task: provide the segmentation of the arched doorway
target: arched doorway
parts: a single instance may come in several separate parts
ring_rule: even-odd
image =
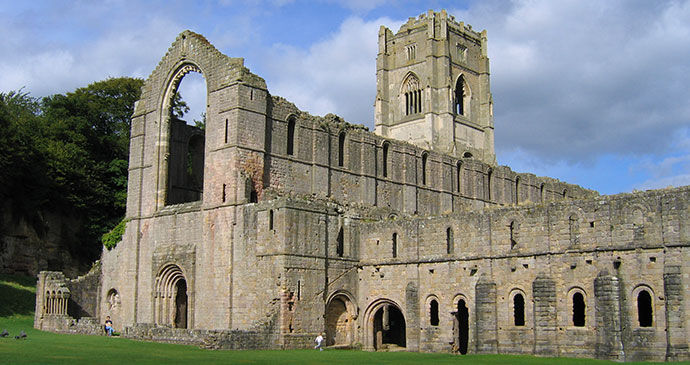
[[[161,269],[156,279],[154,294],[154,320],[156,324],[178,328],[188,328],[189,324],[188,322],[190,310],[189,306],[187,281],[180,267],[174,264],[168,264]]]
[[[339,294],[332,297],[327,305],[326,314],[326,345],[330,346],[334,345],[341,346],[351,345],[354,341],[354,332],[355,310],[353,306],[352,301],[349,297],[344,294]]]
[[[454,314],[455,320],[455,325],[456,331],[454,331],[456,335],[456,341],[457,351],[462,354],[467,354],[469,339],[469,310],[464,299],[459,299],[457,303],[457,310]]]
[[[398,306],[390,302],[384,302],[375,306],[372,312],[371,316],[373,348],[379,351],[393,350],[397,348],[406,348],[406,325],[404,316]]]

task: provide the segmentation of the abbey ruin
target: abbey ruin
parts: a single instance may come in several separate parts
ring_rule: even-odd
[[[598,358],[620,361],[647,360],[689,360],[690,290],[690,188],[681,188],[607,196],[550,178],[521,173],[496,164],[486,31],[478,32],[444,12],[429,12],[406,22],[396,34],[382,26],[379,33],[374,133],[331,114],[319,118],[299,110],[285,99],[270,94],[263,79],[244,68],[243,59],[224,56],[202,36],[189,31],[182,32],[147,79],[132,119],[126,232],[115,249],[104,250],[100,261],[88,275],[72,280],[57,272],[41,272],[37,289],[35,326],[44,330],[101,334],[105,316],[113,317],[116,331],[127,337],[198,345],[209,348],[306,348],[323,331],[328,345],[372,350],[520,354]],[[182,78],[192,71],[203,74],[207,88],[206,129],[194,127],[171,115],[171,101]]]

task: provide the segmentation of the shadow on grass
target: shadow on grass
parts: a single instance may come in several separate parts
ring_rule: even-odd
[[[33,314],[35,307],[35,291],[36,279],[28,276],[10,275],[0,275],[0,317],[5,317],[15,315],[29,315]]]

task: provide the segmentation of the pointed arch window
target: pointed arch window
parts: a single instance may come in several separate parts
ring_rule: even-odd
[[[419,80],[414,74],[409,74],[405,81],[404,80],[403,92],[405,96],[405,115],[411,115],[423,112],[422,111],[422,96],[420,84]]]
[[[465,80],[462,74],[457,80],[455,90],[454,111],[456,115],[465,115],[466,110],[465,109],[466,93]]]
[[[459,193],[461,193],[461,189],[462,173],[462,163],[463,162],[459,161],[457,163],[457,167],[456,186],[456,191]]]
[[[427,153],[423,153],[422,156],[422,184],[425,185],[427,184],[427,169],[428,155]]]
[[[338,145],[338,166],[344,166],[345,148],[346,134],[345,132],[341,132],[339,136]]]

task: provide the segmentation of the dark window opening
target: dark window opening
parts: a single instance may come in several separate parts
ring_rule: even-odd
[[[543,203],[545,199],[544,193],[545,191],[545,186],[546,185],[542,184],[540,186],[540,201]]]
[[[274,212],[273,210],[269,210],[269,230],[273,230],[274,228]]]
[[[382,165],[383,175],[384,177],[388,177],[388,160],[389,144],[384,142],[383,147]]]
[[[510,245],[511,249],[513,249],[517,246],[516,235],[516,225],[514,221],[511,221],[509,225],[510,237]]]
[[[456,115],[465,115],[464,104],[465,99],[464,80],[464,76],[460,76],[457,81],[455,91],[455,111]]]
[[[338,166],[344,166],[345,143],[345,139],[346,135],[343,131],[339,136],[338,151],[339,151],[338,160]]]
[[[577,292],[573,296],[572,301],[573,299],[573,315],[572,317],[573,325],[577,327],[585,327],[585,313],[586,305],[582,293]]]
[[[467,354],[468,345],[469,341],[469,312],[465,302],[463,299],[459,299],[457,307],[457,311],[455,315],[458,329],[457,334],[458,347],[458,351],[462,354]]]
[[[463,158],[472,158],[473,156],[474,155],[470,152],[466,152],[463,154]]]
[[[258,203],[258,196],[257,192],[253,189],[252,190],[250,193],[250,203]]]
[[[337,238],[337,245],[336,252],[338,257],[343,257],[344,251],[344,239],[343,230],[342,226],[339,230]]]
[[[177,281],[176,285],[175,306],[176,304],[174,322],[175,328],[187,328],[187,308],[188,302],[186,281],[183,279]]]
[[[487,174],[486,196],[486,199],[490,201],[491,201],[492,197],[492,186],[493,174],[493,170],[491,169],[490,168]]]
[[[462,163],[458,161],[457,166],[456,186],[456,190],[459,194],[461,191],[462,171]]]
[[[451,254],[452,253],[454,248],[453,235],[453,231],[449,226],[446,231],[446,248],[447,254]]]
[[[395,258],[397,257],[397,251],[398,237],[397,233],[393,233],[392,238],[392,257]]]
[[[226,184],[222,184],[222,202],[226,202]]]
[[[638,315],[639,327],[651,327],[653,322],[653,318],[652,299],[650,294],[647,290],[643,290],[639,292],[637,297]]]
[[[439,316],[438,303],[435,299],[430,302],[430,325],[434,326],[438,326],[439,322]]]
[[[228,143],[228,119],[226,119],[225,122],[225,126],[224,139],[224,143]]]
[[[290,119],[288,122],[287,135],[287,154],[290,155],[294,155],[294,145],[295,129],[295,125],[296,123],[294,119]]]
[[[525,309],[524,307],[525,303],[522,294],[517,294],[513,297],[514,321],[514,326],[525,326]]]
[[[518,177],[516,177],[515,182],[515,195],[514,199],[516,206],[519,202],[519,190],[520,178]]]

